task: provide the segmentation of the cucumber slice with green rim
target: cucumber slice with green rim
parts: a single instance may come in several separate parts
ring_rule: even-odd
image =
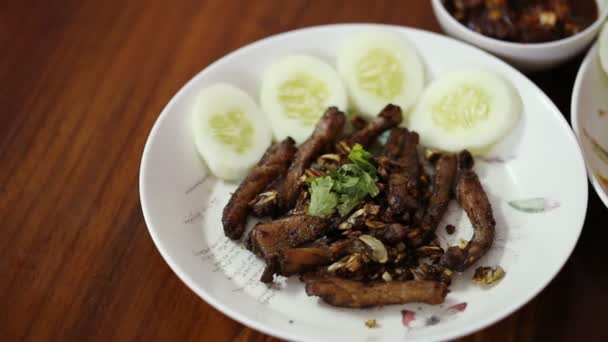
[[[450,72],[441,76],[426,88],[416,106],[410,115],[408,127],[420,134],[422,144],[428,147],[441,150],[455,152],[465,149],[469,149],[473,152],[483,152],[501,139],[515,126],[521,114],[522,104],[518,93],[509,83],[500,76],[486,70],[474,69],[465,69]]]
[[[315,57],[304,55],[290,55],[282,58],[271,65],[266,71],[263,79],[260,97],[261,105],[271,124],[275,139],[280,141],[290,135],[299,144],[309,137],[318,120],[328,107],[335,106],[342,110],[346,110],[347,102],[346,91],[338,74],[329,64]]]
[[[424,70],[423,65],[414,48],[402,37],[387,31],[365,31],[354,35],[341,46],[337,55],[337,65],[338,71],[345,81],[350,94],[350,98],[356,109],[369,118],[373,118],[389,103],[400,106],[403,111],[407,112],[417,99],[424,87]]]
[[[198,151],[212,173],[219,178],[232,181],[242,179],[262,156],[266,149],[270,145],[272,136],[265,117],[258,106],[250,96],[240,89],[227,83],[218,83],[204,89],[198,94],[193,111],[193,126],[195,142]]]

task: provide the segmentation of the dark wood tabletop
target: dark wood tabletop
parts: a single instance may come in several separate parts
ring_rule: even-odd
[[[279,0],[101,1],[7,1],[0,3],[0,291],[0,341],[84,341],[160,340],[245,341],[276,341],[231,319],[201,300],[176,277],[158,253],[146,229],[139,202],[138,187],[139,162],[148,133],[163,107],[184,83],[207,65],[229,52],[261,38],[296,28],[339,22],[373,22],[403,25],[440,32],[428,0],[370,1]],[[608,234],[608,212],[590,187],[588,213],[582,235],[574,253],[561,272],[535,299],[507,318],[460,341],[608,340],[608,269],[604,264]],[[560,68],[529,76],[551,97],[568,119],[572,87],[581,56]]]

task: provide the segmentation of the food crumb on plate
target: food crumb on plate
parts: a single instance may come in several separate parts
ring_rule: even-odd
[[[366,321],[365,324],[368,328],[374,328],[378,327],[378,325],[376,319],[370,319]]]
[[[502,279],[506,274],[504,270],[500,265],[495,268],[487,267],[478,267],[475,271],[473,278],[473,282],[479,285],[491,285],[498,281]]]

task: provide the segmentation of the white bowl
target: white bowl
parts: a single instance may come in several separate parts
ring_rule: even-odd
[[[597,0],[599,16],[597,20],[583,31],[570,37],[554,41],[542,43],[514,43],[488,37],[483,35],[468,28],[459,22],[449,13],[440,0],[431,0],[434,13],[442,29],[449,35],[479,47],[505,60],[523,71],[538,71],[557,66],[578,54],[590,44],[598,33],[608,14],[608,5],[606,0]]]
[[[608,76],[601,67],[596,44],[588,53],[578,72],[573,90],[571,104],[571,120],[572,126],[578,138],[587,166],[589,178],[598,195],[607,208],[608,206],[608,164],[606,156],[606,150],[608,146],[608,118],[604,112],[608,111]]]

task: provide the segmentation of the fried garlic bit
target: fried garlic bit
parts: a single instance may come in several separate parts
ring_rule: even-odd
[[[377,327],[377,323],[376,319],[370,319],[365,322],[365,325],[369,328],[373,328]]]
[[[277,197],[277,191],[266,191],[268,192],[263,192],[257,195],[256,196],[253,200],[249,202],[249,205],[253,207],[260,207],[265,205],[269,202],[271,202],[276,201]]]
[[[388,254],[386,249],[383,243],[379,240],[372,236],[368,235],[362,235],[358,237],[362,241],[370,248],[372,252],[371,257],[374,261],[381,263],[386,263],[388,260]]]
[[[358,271],[365,264],[366,260],[360,253],[354,253],[356,254],[349,255],[330,265],[327,269],[328,272],[334,273],[339,270],[344,269],[349,272],[353,273]]]
[[[386,282],[389,282],[393,280],[391,275],[389,275],[391,274],[385,271],[382,275],[382,279]]]
[[[475,271],[473,278],[473,282],[479,285],[490,285],[502,279],[506,274],[504,270],[500,265],[495,268],[487,267],[478,267]]]

